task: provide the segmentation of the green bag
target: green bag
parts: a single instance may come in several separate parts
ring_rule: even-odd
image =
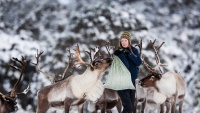
[[[105,81],[104,87],[110,89],[116,90],[131,89],[135,89],[131,80],[131,74],[124,64],[123,63],[118,56],[114,55],[114,59],[111,65],[111,67],[107,76],[106,83]]]

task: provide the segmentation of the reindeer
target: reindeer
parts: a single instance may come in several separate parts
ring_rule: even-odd
[[[16,93],[16,89],[19,84],[20,80],[21,82],[22,76],[23,75],[26,65],[27,61],[26,61],[25,57],[22,56],[21,60],[16,59],[18,58],[13,58],[16,62],[20,63],[22,67],[21,68],[21,69],[15,66],[11,65],[10,66],[19,71],[20,71],[20,76],[16,83],[15,83],[13,87],[9,93],[8,95],[3,95],[5,94],[0,93],[0,113],[8,113],[13,112],[17,110],[17,108],[16,103],[17,105],[16,99],[17,95],[22,94],[26,94],[29,90],[29,86],[21,93]]]
[[[101,110],[101,113],[106,113],[104,112],[111,113],[111,109],[115,107],[117,108],[118,113],[121,113],[122,107],[121,99],[120,98],[118,94],[117,95],[117,91],[110,89],[105,88],[105,89],[102,96],[98,99],[98,101],[94,103],[90,101],[87,102],[89,102],[88,106],[88,110],[94,113],[97,113],[98,110]],[[110,43],[108,42],[106,42],[106,46],[105,44],[106,49],[108,52],[109,57],[112,58],[112,56],[110,52],[110,50],[114,48],[114,46],[110,46]],[[101,53],[99,51],[99,57],[101,57]]]
[[[151,110],[154,110],[154,113],[157,109],[157,112],[160,112],[160,105],[164,103],[166,99],[167,98],[163,95],[157,92],[155,88],[151,87],[147,88],[141,87],[141,85],[139,83],[139,79],[137,79],[135,80],[136,92],[134,106],[134,113],[137,113],[137,106],[139,102],[140,104],[141,102],[142,106],[141,112],[144,113],[148,113],[150,109]],[[142,39],[139,44],[135,45],[138,46],[140,50],[140,54],[142,57],[142,62],[144,66],[148,68],[149,64],[148,66],[147,64],[144,60],[144,58],[142,54]],[[159,48],[165,43],[163,42],[160,46]],[[159,64],[163,66],[165,65],[163,64]],[[163,112],[162,108],[161,111],[162,112]],[[155,41],[154,42],[155,44]]]
[[[160,68],[160,66],[165,66],[165,64],[161,64],[160,61],[160,59],[158,55],[158,52],[159,48],[165,43],[163,43],[156,49],[154,45],[155,41],[156,41],[155,39],[154,42],[152,42],[150,41],[155,53],[157,65],[153,68],[144,61],[144,65],[151,71],[148,75],[139,81],[139,82],[143,88],[148,88],[153,87],[159,94],[164,96],[165,97],[166,97],[167,107],[166,112],[169,113],[170,111],[170,104],[171,106],[171,113],[175,113],[176,102],[180,103],[179,104],[179,113],[182,113],[182,107],[184,99],[186,92],[186,86],[184,78],[178,73],[177,73],[170,71],[167,72],[163,74]],[[163,105],[162,103],[161,108],[161,112],[164,112]]]
[[[79,64],[87,66],[87,68],[83,74],[79,75],[71,76],[61,81],[59,81],[55,83],[45,87],[39,90],[38,95],[38,105],[36,113],[43,113],[47,112],[50,107],[64,106],[64,111],[65,113],[69,113],[69,110],[70,106],[78,105],[82,105],[85,101],[86,99],[95,102],[102,94],[104,89],[103,84],[99,79],[104,73],[107,68],[111,65],[112,59],[110,58],[98,59],[94,59],[90,53],[90,56],[91,62],[89,63],[84,62],[81,57],[80,54],[79,46],[77,44],[76,52],[73,54],[75,55],[78,62],[77,64]],[[82,113],[82,109],[79,109],[79,112]],[[86,52],[89,53],[91,52]]]
[[[90,101],[88,101],[88,109],[90,112],[97,113],[98,110],[101,110],[101,113],[106,113],[104,112],[111,113],[111,109],[115,107],[116,106],[118,113],[121,113],[122,107],[122,105],[121,100],[119,96],[115,90],[105,88],[105,89],[102,96],[98,99],[98,101],[94,103]]]
[[[136,79],[135,82],[135,87],[136,91],[134,105],[134,113],[137,113],[137,109],[138,103],[141,103],[142,104],[141,113],[144,113],[144,110],[146,105],[146,101],[147,93],[146,89],[141,87],[139,83],[139,79]]]

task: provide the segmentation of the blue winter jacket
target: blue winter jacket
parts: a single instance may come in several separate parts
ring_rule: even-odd
[[[127,48],[125,53],[124,49],[125,51],[125,49],[120,48],[115,51],[114,54],[118,56],[130,72],[131,74],[132,83],[135,85],[135,80],[138,76],[139,66],[141,65],[142,61],[139,53],[138,52],[138,51],[135,47],[131,46],[131,48],[133,52],[136,56],[134,56]]]

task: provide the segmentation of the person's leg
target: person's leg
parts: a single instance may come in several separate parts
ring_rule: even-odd
[[[133,107],[134,109],[135,96],[135,90],[131,90],[130,88],[130,96]]]
[[[129,90],[123,90],[117,91],[119,96],[120,96],[120,97],[122,101],[123,109],[122,113],[132,113],[133,109],[133,105],[130,93],[131,90],[127,89]]]

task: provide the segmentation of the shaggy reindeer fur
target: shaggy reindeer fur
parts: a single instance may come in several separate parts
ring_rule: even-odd
[[[48,96],[48,100],[49,102],[64,101],[66,97],[67,96],[71,96],[74,98],[83,98],[87,99],[91,101],[96,101],[102,95],[104,88],[102,83],[98,78],[97,76],[93,76],[92,72],[91,74],[89,67],[82,75],[77,75],[75,76],[73,75],[69,78],[60,82],[53,84],[55,85],[46,86],[48,87],[55,86],[49,91]],[[42,89],[41,91],[38,93],[42,93]],[[73,103],[77,103],[77,101],[76,101]],[[72,94],[69,92],[72,91]],[[70,84],[70,88],[69,86],[68,84]],[[69,87],[70,89],[70,90],[68,89]],[[56,97],[58,98],[53,98]],[[96,74],[98,74],[97,72]],[[95,74],[95,71],[94,72]],[[57,88],[58,87],[60,88]],[[61,88],[62,87],[64,88]]]
[[[134,106],[134,111],[133,109],[134,113],[138,113],[137,112],[138,101],[140,103],[142,103],[142,109],[141,113],[144,113],[144,110],[146,102],[147,93],[145,89],[146,88],[141,87],[139,84],[139,79],[136,79],[135,81],[136,85],[135,83],[136,92]]]
[[[179,113],[182,113],[182,106],[184,99],[186,91],[186,86],[184,78],[178,73],[173,72],[169,71],[170,72],[167,72],[161,76],[157,73],[149,73],[151,74],[141,80],[140,81],[141,85],[146,88],[153,87],[160,93],[159,95],[161,94],[165,96],[166,96],[167,100],[165,100],[171,104],[171,112],[171,113],[175,113],[176,104],[178,101],[179,105]],[[168,103],[167,106],[167,112],[169,112],[170,106]]]
[[[140,112],[144,113],[148,113],[150,111],[148,110],[153,110],[155,112],[156,109],[158,113],[160,112],[160,105],[164,103],[166,100],[166,96],[161,93],[158,92],[154,87],[144,88],[140,86],[138,82],[139,82],[139,79],[136,79],[136,97],[134,111],[136,113],[137,111],[136,112],[138,102],[141,102],[142,104],[142,111]]]
[[[106,113],[104,112],[110,113],[112,108],[114,108],[116,106],[118,113],[121,113],[122,109],[122,105],[121,100],[118,94],[117,95],[117,91],[110,89],[108,89],[106,88],[101,96],[98,100],[99,101],[95,102],[88,101],[88,109],[90,112],[97,113],[98,110],[101,110],[101,113]]]
[[[156,109],[157,111],[157,113],[160,113],[160,105],[164,103],[166,100],[166,96],[161,93],[158,92],[155,88],[151,87],[146,89],[147,91],[146,103],[145,110],[144,109],[145,113],[147,113],[151,110],[155,111],[153,112],[155,113]]]
[[[103,73],[102,73],[98,76],[92,76],[94,75],[98,75],[98,71],[90,71],[89,67],[82,75],[78,75],[72,79],[71,83],[70,81],[72,88],[72,92],[76,98],[82,98],[84,94],[85,97],[86,95],[86,99],[92,101],[97,101],[98,97],[99,99],[102,94],[103,94],[104,88],[103,84],[99,78]],[[89,79],[84,79],[87,78]]]
[[[162,74],[162,78],[156,82],[156,86],[158,87],[159,92],[164,94],[169,98],[173,96],[174,93],[175,95],[176,91],[176,86],[177,88],[176,84],[177,86],[176,81],[176,80],[175,76],[173,72],[169,72],[165,73],[163,76]]]
[[[50,85],[43,88],[38,92],[38,105],[36,113],[44,113],[51,107],[65,106],[64,107],[64,109],[65,113],[69,113],[70,106],[79,105],[83,105],[86,99],[90,100],[91,101],[96,101],[102,95],[104,88],[102,83],[100,80],[100,76],[102,76],[105,71],[110,65],[112,61],[112,59],[110,58],[106,58],[101,60],[95,62],[94,60],[94,63],[91,68],[90,65],[82,75],[75,75],[77,76],[72,75],[66,79],[63,80],[55,83],[55,84]],[[79,112],[82,113],[82,107],[80,107]]]

